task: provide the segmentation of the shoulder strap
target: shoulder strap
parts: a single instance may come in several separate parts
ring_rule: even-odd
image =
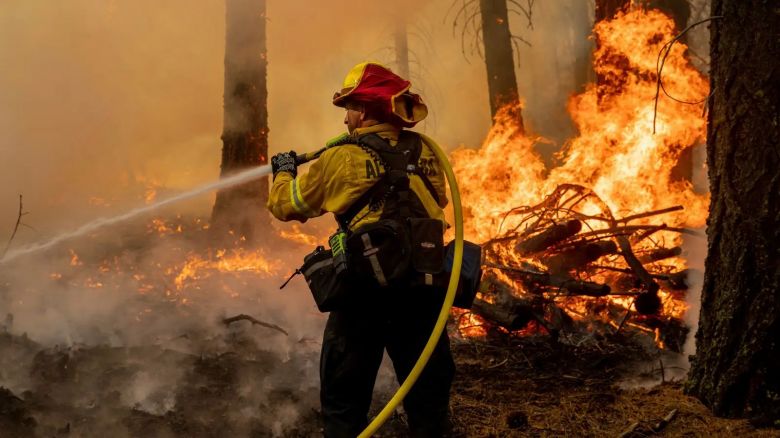
[[[398,143],[395,148],[389,146],[385,140],[374,134],[369,134],[360,139],[372,149],[381,155],[384,149],[397,156],[406,154],[405,161],[406,172],[415,174],[421,179],[433,198],[438,205],[440,200],[437,192],[430,180],[417,165],[422,153],[422,139],[420,135],[412,131],[401,130],[399,134],[399,138]],[[403,165],[399,162],[399,166]]]
[[[378,157],[381,164],[385,171],[378,181],[365,192],[341,215],[337,215],[336,219],[343,230],[347,230],[349,225],[357,214],[367,206],[379,205],[393,193],[397,193],[403,214],[410,216],[408,209],[409,186],[408,173],[419,175],[438,204],[439,200],[437,194],[429,180],[420,170],[417,165],[422,151],[422,142],[420,136],[414,132],[401,130],[398,144],[394,147],[381,137],[373,133],[362,136],[357,139],[358,146],[368,150]]]
[[[372,133],[356,138],[357,145],[376,157],[385,171],[377,182],[356,199],[344,213],[335,216],[341,229],[346,231],[354,218],[361,210],[367,206],[378,205],[390,192],[389,176],[391,165],[387,158],[391,155],[396,155],[396,152],[389,143],[377,135]],[[398,163],[399,159],[392,159],[392,163]]]
[[[440,203],[440,199],[436,190],[430,180],[417,165],[421,156],[423,147],[422,143],[422,139],[420,135],[412,131],[401,131],[399,138],[399,143],[405,139],[402,137],[412,137],[408,140],[411,146],[409,160],[410,165],[408,171],[418,176],[423,182],[427,189],[438,205]]]

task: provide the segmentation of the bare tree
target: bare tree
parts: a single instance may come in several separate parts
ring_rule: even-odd
[[[396,26],[394,32],[395,63],[398,69],[398,74],[405,79],[410,79],[410,73],[409,46],[407,26],[405,17],[399,16],[396,21]]]
[[[631,5],[631,0],[596,0],[595,7],[594,24],[606,20],[611,20],[618,12],[627,10]],[[600,103],[604,95],[608,90],[616,88],[624,79],[622,74],[619,78],[617,75],[606,75],[597,71],[596,76],[597,96]],[[595,47],[597,51],[601,46],[600,38],[595,37]]]
[[[617,12],[627,9],[631,4],[631,0],[596,0],[595,7],[595,22],[597,22],[613,18]]]
[[[266,31],[266,0],[226,0],[226,25],[224,115],[221,173],[223,177],[244,169],[268,163],[267,64]],[[268,193],[268,179],[262,179],[218,192],[212,212],[212,227],[218,235],[231,230],[250,241],[256,238],[256,227],[268,217],[265,208]]]
[[[780,254],[777,249],[780,238],[780,161],[778,146],[780,142],[780,54],[777,38],[780,21],[776,3],[759,0],[712,0],[712,14],[723,18],[713,22],[710,47],[711,63],[711,89],[707,150],[712,198],[708,223],[708,246],[699,325],[696,341],[697,350],[692,363],[686,390],[700,399],[718,415],[731,417],[750,416],[760,425],[780,425],[780,372]]]
[[[485,61],[487,73],[491,114],[494,119],[500,109],[507,107],[510,118],[515,120],[520,132],[524,129],[521,111],[519,104],[519,97],[515,67],[515,55],[519,64],[519,43],[530,44],[521,37],[511,33],[509,23],[509,14],[514,13],[527,19],[529,28],[532,26],[532,12],[534,0],[527,0],[524,5],[517,0],[466,0],[459,6],[453,20],[453,32],[462,22],[461,35],[463,53],[467,58],[466,37],[469,32],[473,35],[472,52],[476,51]],[[457,1],[452,6],[459,5]]]
[[[643,6],[649,9],[658,9],[666,14],[674,20],[676,29],[680,31],[686,28],[692,13],[690,3],[686,0],[643,0]],[[684,34],[680,41],[684,43],[686,37]]]

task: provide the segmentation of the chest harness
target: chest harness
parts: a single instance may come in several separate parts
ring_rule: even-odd
[[[341,230],[349,234],[351,224],[359,213],[368,206],[366,214],[383,209],[380,219],[397,218],[428,218],[427,212],[417,196],[410,188],[409,175],[416,175],[422,180],[426,188],[437,204],[439,203],[439,196],[433,185],[419,164],[422,148],[422,141],[419,135],[410,131],[401,131],[396,146],[391,146],[388,141],[376,134],[367,134],[357,138],[356,143],[379,163],[384,172],[380,174],[378,181],[365,192],[343,213],[335,217]],[[355,139],[345,139],[342,144],[355,142]]]

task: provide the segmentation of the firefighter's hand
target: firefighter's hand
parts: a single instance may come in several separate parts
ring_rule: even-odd
[[[297,176],[296,153],[293,151],[275,154],[271,160],[273,176],[275,178],[279,172],[289,172],[293,177]]]

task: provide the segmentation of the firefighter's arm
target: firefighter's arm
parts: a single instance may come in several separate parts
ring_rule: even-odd
[[[299,185],[300,185],[299,179],[302,175],[298,177],[294,177],[291,173],[285,172],[279,172],[274,179],[270,191],[267,207],[273,216],[282,221],[298,220],[304,222],[310,218],[316,216],[311,209],[304,207],[308,205],[301,202]]]
[[[340,146],[328,150],[312,163],[308,171],[295,177],[291,174],[286,172],[280,172],[276,177],[271,188],[267,207],[277,219],[284,221],[297,220],[303,222],[310,218],[321,216],[327,212],[343,213],[358,194],[360,187],[354,183],[354,169],[352,163],[353,158],[347,146]]]

